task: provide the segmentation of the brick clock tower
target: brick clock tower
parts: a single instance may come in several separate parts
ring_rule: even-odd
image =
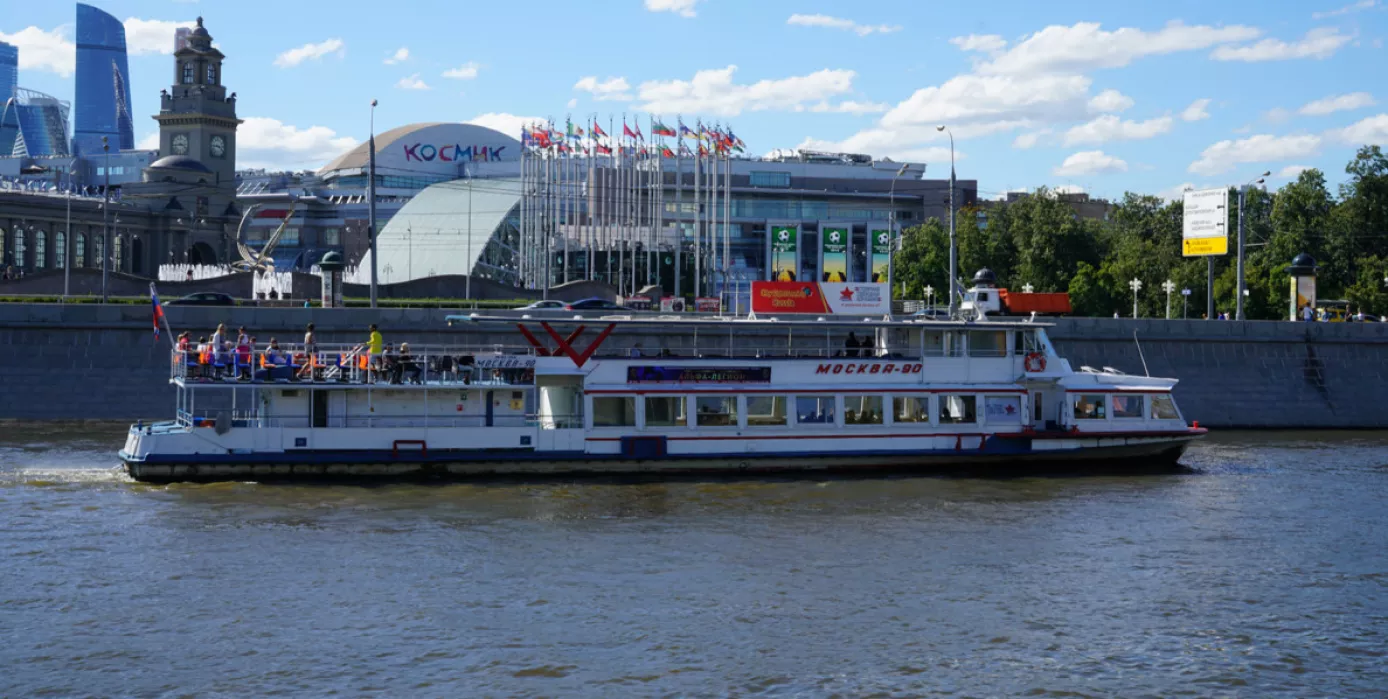
[[[195,28],[174,54],[174,85],[162,93],[160,112],[153,117],[159,124],[161,157],[145,171],[145,184],[174,183],[186,186],[169,193],[178,200],[178,206],[201,216],[222,217],[235,215],[236,130],[241,122],[237,117],[234,92],[229,98],[222,80],[222,65],[225,55],[212,46],[212,39],[199,16]]]

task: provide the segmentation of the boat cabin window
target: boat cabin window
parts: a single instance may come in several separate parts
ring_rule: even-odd
[[[883,424],[883,402],[881,396],[871,395],[846,395],[844,399],[844,406],[845,424],[868,425],[878,425]]]
[[[930,402],[932,397],[928,395],[920,396],[897,396],[893,398],[893,409],[894,423],[928,423],[930,419]]]
[[[594,427],[627,427],[636,425],[635,396],[593,397],[593,409],[592,414]]]
[[[969,336],[969,355],[973,357],[1002,357],[1007,355],[1007,331],[970,331]]]
[[[746,402],[747,426],[783,426],[787,424],[786,400],[785,396],[748,396]]]
[[[937,330],[926,330],[922,332],[922,355],[928,357],[937,357],[944,356],[944,332]]]
[[[972,395],[943,395],[941,398],[939,423],[944,424],[964,424],[977,422],[976,405],[976,397]]]
[[[1180,417],[1173,400],[1170,395],[1161,394],[1152,396],[1150,401],[1151,407],[1150,417],[1153,419],[1179,419]]]
[[[1119,394],[1111,396],[1112,406],[1112,414],[1114,418],[1140,419],[1144,418],[1144,395],[1123,395]]]
[[[835,424],[835,400],[833,396],[797,396],[796,401],[797,423],[802,424]]]
[[[697,425],[702,427],[733,426],[738,426],[737,398],[733,396],[698,396],[696,400]]]
[[[1020,424],[1022,420],[1022,411],[1021,396],[1015,395],[1005,395],[1001,396],[986,396],[984,400],[986,420],[991,424]]]
[[[1106,402],[1106,396],[1101,394],[1083,394],[1075,397],[1073,417],[1078,420],[1101,420],[1106,418],[1105,408]]]
[[[686,400],[681,396],[646,396],[644,400],[645,404],[645,427],[687,427]]]
[[[1026,330],[1018,333],[1019,340],[1022,353],[1039,352],[1044,352],[1045,348],[1035,330]]]

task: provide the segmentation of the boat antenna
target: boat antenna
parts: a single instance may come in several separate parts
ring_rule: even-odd
[[[1138,340],[1138,334],[1135,328],[1133,332],[1134,341],[1144,368],[1144,374],[1148,377],[1150,377],[1150,372],[1148,369],[1142,349]]]

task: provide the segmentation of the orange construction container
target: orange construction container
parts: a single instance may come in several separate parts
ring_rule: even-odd
[[[1010,292],[1006,289],[998,289],[999,298],[1002,303],[1004,313],[1010,315],[1028,315],[1032,312],[1043,315],[1057,315],[1070,314],[1072,310],[1068,293],[1032,293]]]

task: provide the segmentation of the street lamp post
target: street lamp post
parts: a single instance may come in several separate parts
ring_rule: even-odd
[[[1135,278],[1127,283],[1133,292],[1133,317],[1134,319],[1138,318],[1138,293],[1144,284],[1139,279]]]
[[[1031,294],[1034,290],[1034,287],[1030,282],[1023,284],[1022,289],[1023,293]]]
[[[1183,319],[1188,318],[1188,301],[1192,291],[1188,288],[1184,288],[1180,291],[1183,297]]]
[[[369,247],[371,258],[370,293],[370,308],[377,309],[378,289],[378,268],[379,264],[377,247],[376,216],[376,149],[374,139],[374,111],[378,103],[376,99],[372,99],[370,113],[369,128],[368,219],[368,231]]]
[[[1160,286],[1166,293],[1166,311],[1165,316],[1167,320],[1171,319],[1171,295],[1175,289],[1175,283],[1168,279]]]
[[[1266,177],[1270,176],[1270,171],[1265,171],[1256,181],[1252,181],[1241,186],[1238,192],[1238,221],[1237,244],[1237,268],[1236,273],[1237,279],[1236,312],[1235,316],[1236,320],[1245,320],[1244,299],[1246,292],[1244,271],[1245,245],[1244,224],[1243,217],[1246,192],[1250,184],[1263,184]]]
[[[896,212],[894,204],[894,190],[897,179],[905,173],[910,164],[903,164],[894,175],[889,191],[889,224],[891,240],[888,250],[889,265],[888,272],[888,294],[890,298],[890,290],[894,272],[894,261],[899,241],[896,228]],[[869,256],[869,266],[871,266],[871,256],[872,244],[870,240],[868,244]],[[903,299],[905,294],[903,289]]]
[[[108,222],[110,197],[109,196],[109,146],[108,137],[102,136],[102,144],[104,155],[104,171],[105,181],[103,189],[103,226],[102,269],[102,303],[109,303],[109,260],[111,252],[111,246],[109,226]]]
[[[928,306],[933,312],[934,306],[934,298],[935,290],[933,286],[927,285],[924,290],[927,300]],[[1388,278],[1385,278],[1385,283],[1388,283]]]
[[[957,243],[956,238],[954,197],[955,185],[954,142],[952,132],[944,124],[937,126],[937,131],[944,132],[949,136],[951,165],[949,200],[949,235],[950,247],[949,254],[948,307],[950,316],[953,317],[957,309],[955,289],[957,274]]]

